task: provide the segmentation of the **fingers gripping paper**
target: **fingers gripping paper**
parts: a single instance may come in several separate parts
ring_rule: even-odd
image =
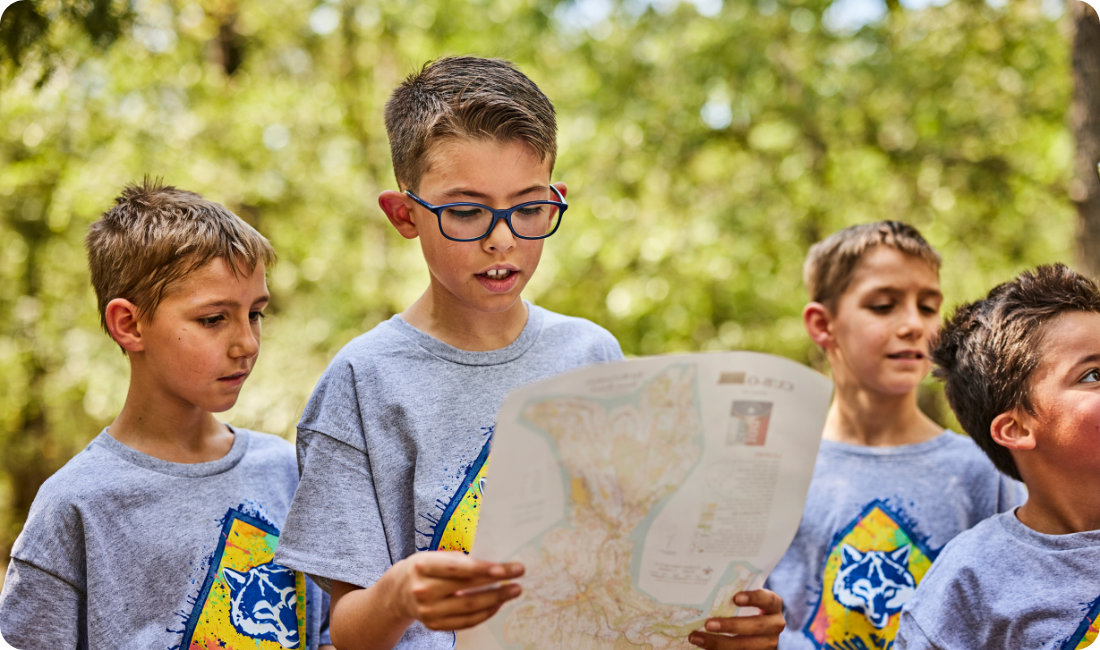
[[[789,546],[800,521],[832,389],[831,382],[821,374],[782,357],[746,352],[729,352],[639,359],[588,367],[516,390],[503,403],[494,437],[473,556],[492,561],[519,561],[525,563],[524,594],[482,625],[457,635],[459,650],[691,648],[686,637],[708,617],[737,615],[731,599],[739,590],[759,588]]]

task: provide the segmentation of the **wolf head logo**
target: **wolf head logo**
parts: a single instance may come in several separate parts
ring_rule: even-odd
[[[870,623],[877,629],[886,628],[892,614],[899,612],[915,590],[916,582],[909,569],[910,544],[891,551],[869,551],[862,553],[846,543],[841,549],[843,561],[833,585],[833,593],[837,601],[850,610],[863,612]]]
[[[272,562],[268,562],[255,567],[244,573],[228,568],[223,569],[222,574],[231,594],[231,623],[240,634],[257,639],[276,642],[285,648],[298,648],[300,644],[296,609],[297,599],[295,571]]]

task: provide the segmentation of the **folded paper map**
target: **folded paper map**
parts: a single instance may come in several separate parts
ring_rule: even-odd
[[[785,358],[750,351],[652,357],[587,367],[513,391],[502,405],[493,439],[473,556],[492,561],[524,562],[523,594],[482,625],[457,634],[458,650],[692,648],[686,637],[709,617],[740,614],[731,597],[740,590],[759,588],[789,546],[800,521],[833,385],[824,375]]]

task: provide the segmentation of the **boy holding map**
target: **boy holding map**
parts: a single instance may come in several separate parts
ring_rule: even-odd
[[[437,60],[406,80],[391,96],[385,114],[395,173],[401,191],[383,191],[378,202],[392,224],[407,239],[419,238],[430,276],[428,290],[405,311],[351,342],[335,357],[313,393],[297,429],[301,481],[277,553],[277,561],[317,577],[332,592],[331,637],[339,648],[452,648],[455,630],[476,626],[520,593],[521,564],[478,561],[468,556],[476,529],[497,411],[508,390],[579,366],[623,358],[618,344],[608,332],[586,320],[558,315],[520,300],[520,294],[537,267],[545,238],[554,234],[566,209],[564,183],[550,183],[557,146],[554,107],[533,82],[505,61],[460,57]],[[746,636],[694,633],[695,644],[710,648],[774,647],[782,622],[778,597],[763,591],[740,594],[738,604],[762,607],[766,614],[742,619],[710,619],[707,629]]]
[[[893,220],[844,228],[811,248],[804,267],[804,279],[812,300],[803,310],[804,323],[813,341],[824,350],[831,366],[835,390],[800,527],[790,548],[765,585],[783,597],[788,628],[779,637],[782,650],[830,648],[889,647],[897,631],[899,613],[946,542],[987,517],[1013,508],[1024,498],[1021,485],[1001,475],[970,438],[942,429],[918,408],[917,389],[930,370],[929,340],[938,330],[942,297],[939,286],[940,257],[913,227]]]

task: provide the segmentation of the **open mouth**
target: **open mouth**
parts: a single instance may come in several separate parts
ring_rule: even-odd
[[[480,275],[483,275],[489,279],[498,281],[507,279],[516,272],[509,269],[491,269]]]

